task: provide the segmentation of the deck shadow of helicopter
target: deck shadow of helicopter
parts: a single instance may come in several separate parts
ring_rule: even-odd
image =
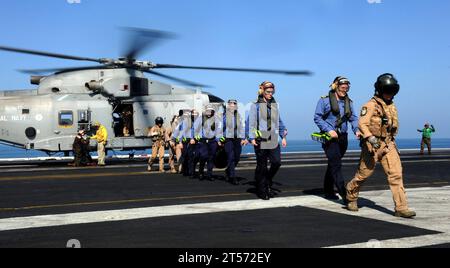
[[[358,200],[358,206],[360,209],[363,208],[370,208],[389,215],[393,215],[394,211],[391,210],[386,208],[379,205],[375,202],[366,198],[361,198],[361,196]],[[347,206],[343,205],[342,200],[331,200],[324,197],[324,193],[323,189],[319,188],[315,188],[317,189],[311,189],[305,190],[304,189],[303,194],[308,195],[312,195],[317,196],[330,201],[334,202],[334,203],[342,205],[343,210]]]

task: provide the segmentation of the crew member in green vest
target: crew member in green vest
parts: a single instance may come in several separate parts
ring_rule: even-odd
[[[431,128],[429,123],[426,123],[423,130],[418,129],[417,131],[422,133],[421,148],[420,154],[423,155],[424,153],[424,149],[426,143],[428,150],[428,154],[431,155],[431,134],[435,132],[435,129],[433,125],[431,125]]]

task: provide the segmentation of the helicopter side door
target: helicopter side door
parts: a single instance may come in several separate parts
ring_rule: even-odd
[[[135,137],[146,137],[148,133],[149,128],[155,125],[155,119],[158,117],[163,117],[166,126],[171,119],[176,113],[173,111],[172,106],[167,102],[136,102],[133,104],[134,112],[133,116],[134,126],[134,131]]]
[[[88,133],[91,129],[92,122],[91,117],[92,111],[89,109],[85,110],[78,110],[78,130],[84,130]]]

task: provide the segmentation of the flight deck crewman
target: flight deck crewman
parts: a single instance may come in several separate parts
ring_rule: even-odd
[[[181,149],[181,156],[179,160],[178,172],[184,176],[189,176],[189,157],[188,150],[190,139],[192,136],[191,127],[192,129],[191,122],[191,110],[184,109],[186,110],[180,110],[179,114],[178,123],[174,130],[172,135],[172,139],[176,144],[176,148]]]
[[[72,165],[76,167],[83,166],[87,165],[87,160],[84,154],[84,138],[85,132],[84,130],[80,130],[74,140],[73,145],[74,161]]]
[[[105,166],[106,150],[105,145],[106,147],[108,136],[108,134],[105,126],[104,126],[98,122],[95,122],[93,126],[97,129],[96,134],[93,136],[91,138],[96,140],[98,145],[97,144],[98,160],[98,166]]]
[[[204,115],[200,117],[201,121],[200,122],[201,128],[200,130],[201,134],[197,136],[198,144],[199,148],[198,149],[200,161],[199,168],[199,175],[201,180],[205,180],[204,179],[213,181],[214,179],[213,175],[214,161],[218,147],[218,132],[221,136],[221,123],[218,115],[217,116],[213,105],[210,104],[206,106]],[[204,171],[205,165],[207,165],[207,171],[205,176]]]
[[[257,166],[255,172],[255,176],[257,192],[257,196],[265,201],[275,196],[275,192],[272,191],[273,180],[281,165],[281,151],[278,136],[282,139],[281,143],[284,148],[288,147],[286,137],[288,132],[279,114],[279,110],[278,105],[273,96],[275,93],[275,86],[272,82],[266,81],[260,84],[257,101],[252,106],[248,119],[247,130],[247,136],[254,147],[257,162]],[[270,162],[270,169],[268,169],[268,162]]]
[[[165,136],[166,144],[167,148],[168,146],[169,152],[169,159],[170,173],[174,174],[178,173],[177,169],[175,167],[175,159],[176,159],[179,166],[182,151],[180,146],[175,142],[174,137],[174,132],[177,127],[179,119],[179,118],[180,117],[175,115],[172,119],[170,123],[170,127],[166,127],[166,138]]]
[[[431,155],[431,135],[436,131],[433,125],[431,125],[431,128],[429,123],[426,123],[423,130],[418,129],[417,131],[422,133],[421,147],[420,154],[424,155],[424,149],[426,143],[428,150],[428,154]]]
[[[242,147],[247,145],[248,141],[246,139],[244,126],[242,118],[238,108],[238,101],[234,99],[228,100],[226,110],[223,116],[223,129],[222,129],[224,137],[219,140],[219,145],[224,147],[227,157],[226,179],[233,185],[240,185],[236,175],[236,168],[241,159]]]
[[[159,172],[164,172],[164,161],[165,145],[166,131],[164,127],[163,126],[164,122],[163,118],[159,117],[158,116],[155,120],[155,126],[152,127],[149,131],[148,136],[151,137],[153,143],[152,146],[152,154],[148,162],[148,171],[151,172],[152,170],[152,166],[155,161],[157,156],[159,157]]]
[[[191,133],[187,150],[188,158],[188,163],[187,176],[192,177],[190,178],[195,178],[197,177],[196,170],[197,164],[200,162],[199,151],[200,146],[198,141],[196,138],[196,133],[198,134],[200,133],[201,123],[200,125],[201,118],[199,113],[197,110],[193,109],[191,112],[191,121],[192,123],[190,131]]]
[[[394,97],[400,91],[400,85],[393,75],[388,73],[379,76],[375,85],[375,96],[367,103],[362,108],[359,124],[359,128],[363,136],[361,155],[359,167],[353,180],[347,184],[347,197],[348,203],[347,208],[351,211],[358,211],[357,201],[361,187],[365,180],[373,174],[377,162],[381,163],[387,175],[395,206],[395,216],[399,217],[410,218],[416,216],[416,213],[408,208],[407,200],[403,182],[402,166],[397,146],[395,142],[395,136],[397,135],[399,126],[397,109],[393,101]]]
[[[358,127],[358,116],[353,107],[353,103],[350,99],[348,95],[351,83],[347,78],[338,75],[333,82],[328,96],[322,97],[319,101],[317,105],[314,117],[314,121],[322,133],[328,133],[331,139],[322,145],[328,160],[328,164],[324,180],[324,190],[325,198],[338,201],[339,197],[335,193],[334,187],[335,185],[344,202],[346,201],[346,194],[345,183],[342,171],[342,160],[348,148],[348,123],[351,123],[351,129],[359,139],[360,134]]]

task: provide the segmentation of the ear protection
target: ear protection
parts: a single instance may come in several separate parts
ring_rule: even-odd
[[[265,89],[269,88],[273,88],[275,93],[275,86],[272,82],[266,81],[265,81],[261,83],[259,87],[258,95],[263,95],[265,90]]]
[[[338,89],[339,85],[346,84],[350,85],[351,84],[350,82],[347,78],[340,76],[339,76],[335,78],[333,82],[330,86],[330,88],[334,91]]]
[[[338,82],[341,77],[342,76],[339,76],[335,78],[333,82],[330,86],[330,87],[333,91],[337,90],[338,86]]]

